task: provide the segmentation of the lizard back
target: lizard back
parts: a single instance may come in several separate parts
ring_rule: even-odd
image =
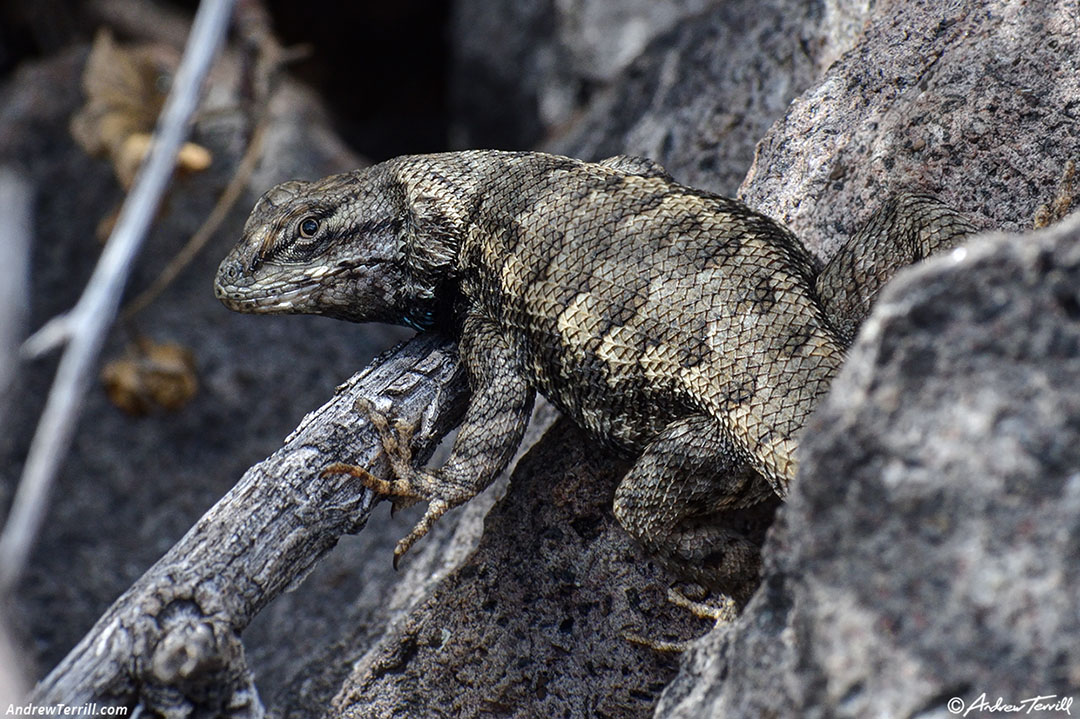
[[[521,164],[508,154],[502,173],[488,179],[471,215],[456,264],[463,296],[499,323],[520,346],[535,387],[580,424],[615,447],[635,453],[673,419],[700,411],[720,419],[734,446],[754,468],[782,487],[792,477],[797,433],[842,361],[844,349],[814,298],[814,262],[794,237],[778,224],[734,201],[676,184],[666,177],[626,173],[612,166],[551,157],[547,167],[538,172],[534,155]]]

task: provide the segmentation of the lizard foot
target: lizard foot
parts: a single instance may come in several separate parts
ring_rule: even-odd
[[[667,598],[670,603],[689,611],[697,617],[713,621],[717,627],[734,621],[738,614],[738,606],[733,598],[723,595],[717,604],[692,600],[674,588],[669,588],[667,592]],[[659,640],[632,633],[624,633],[623,637],[629,641],[662,653],[681,653],[690,648],[695,639],[674,641],[670,640]]]
[[[717,603],[698,601],[690,599],[677,589],[669,588],[667,592],[667,598],[669,602],[692,613],[698,618],[711,620],[718,625],[730,623],[738,616],[738,605],[734,599],[727,595],[722,595]]]
[[[422,501],[428,501],[427,511],[409,534],[399,541],[395,548],[393,564],[396,570],[401,558],[415,542],[427,534],[436,520],[452,507],[449,502],[439,497],[441,484],[431,472],[412,467],[411,440],[414,428],[400,420],[394,422],[392,426],[389,420],[368,401],[361,399],[357,401],[357,408],[367,416],[379,435],[382,446],[394,478],[388,480],[377,477],[363,467],[339,462],[328,465],[321,474],[347,474],[356,478],[369,490],[392,501],[392,513]]]
[[[382,447],[393,474],[398,479],[389,481],[380,480],[368,474],[370,481],[360,480],[372,491],[392,499],[392,513],[428,498],[419,488],[420,483],[415,481],[416,470],[413,466],[411,443],[414,427],[399,419],[391,425],[387,417],[365,398],[359,398],[356,403],[357,410],[367,417],[379,436]]]
[[[338,462],[330,465],[322,470],[322,475],[339,474],[348,474],[358,479],[365,487],[379,495],[390,498],[395,510],[429,498],[416,490],[411,480],[412,476],[427,477],[428,473],[423,471],[411,470],[410,479],[403,480],[399,479],[385,480],[376,477],[363,467]],[[451,506],[447,501],[435,498],[430,500],[427,511],[409,534],[397,543],[394,552],[393,567],[397,570],[400,559],[411,547],[415,542],[427,534],[436,520],[444,514]]]

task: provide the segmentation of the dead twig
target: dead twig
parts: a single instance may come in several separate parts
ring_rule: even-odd
[[[29,256],[32,232],[32,193],[28,181],[11,168],[0,168],[0,223],[4,228],[4,239],[0,244],[0,410],[14,374],[18,347],[23,332],[29,305]],[[0,425],[7,413],[0,411]]]
[[[336,460],[369,468],[377,477],[390,477],[377,432],[357,403],[362,397],[383,412],[416,427],[411,446],[421,462],[429,456],[442,436],[460,420],[467,398],[467,385],[453,341],[423,334],[385,354],[344,384],[327,404],[307,416],[276,453],[246,472],[237,485],[206,513],[184,537],[111,606],[66,658],[39,684],[30,700],[36,704],[141,705],[164,716],[242,715],[259,716],[262,711],[238,636],[254,616],[279,594],[300,581],[344,533],[356,533],[365,525],[375,497],[356,480],[341,474],[322,475],[320,470]]]

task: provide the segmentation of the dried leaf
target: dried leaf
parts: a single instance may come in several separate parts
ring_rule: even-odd
[[[88,154],[110,157],[117,178],[126,189],[130,187],[136,172],[149,148],[150,136],[167,94],[178,60],[175,50],[165,45],[145,45],[123,46],[117,44],[108,29],[102,29],[97,34],[83,74],[83,86],[86,102],[72,119],[70,128],[73,136]],[[211,159],[209,150],[189,142],[181,151],[178,161],[180,168],[188,170],[201,170],[209,166]]]
[[[207,149],[195,143],[189,142],[185,142],[179,151],[177,157],[177,165],[180,170],[190,172],[195,172],[204,170],[208,168],[212,162],[213,157],[211,152]]]
[[[129,414],[140,416],[157,409],[172,411],[182,408],[196,393],[198,386],[194,356],[190,350],[176,343],[156,343],[150,340],[141,338],[126,348],[126,357],[107,362],[100,375],[107,394],[112,403]]]

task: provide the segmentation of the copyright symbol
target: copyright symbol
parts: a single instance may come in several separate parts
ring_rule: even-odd
[[[962,699],[958,697],[953,697],[947,701],[947,710],[953,714],[960,714],[964,708],[964,703]]]

